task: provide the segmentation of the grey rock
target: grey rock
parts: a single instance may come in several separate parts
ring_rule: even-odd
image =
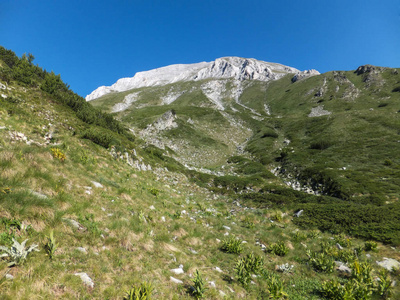
[[[94,181],[92,181],[92,184],[97,188],[103,188],[103,185],[101,183]]]
[[[73,227],[76,229],[81,230],[85,230],[86,228],[78,222],[76,220],[70,219],[64,218],[66,219],[62,219],[67,222]]]
[[[82,253],[87,254],[87,252],[86,248],[82,247],[77,247],[76,250]]]
[[[171,281],[178,284],[183,284],[183,281],[182,281],[171,276],[170,277],[170,281]]]
[[[13,280],[14,278],[14,276],[10,274],[6,274],[5,277],[7,280]]]
[[[340,261],[335,261],[336,267],[337,265],[337,270],[339,271],[347,274],[351,274],[352,271],[351,270],[347,265]]]
[[[295,218],[296,217],[300,217],[303,213],[305,211],[302,210],[300,210],[294,213]]]
[[[94,286],[94,283],[92,279],[89,277],[87,273],[83,273],[83,272],[81,273],[76,273],[73,275],[78,276],[79,276],[85,285],[86,285],[91,288],[95,287]]]
[[[313,69],[309,70],[307,70],[297,73],[292,79],[292,81],[293,83],[306,78],[318,75],[320,75],[320,74],[317,70]]]
[[[397,260],[390,258],[384,258],[382,259],[384,260],[375,262],[380,266],[390,271],[392,271],[392,269],[400,269],[400,262],[397,261]]]
[[[184,273],[183,266],[184,265],[181,265],[177,268],[169,270],[177,275],[182,274]]]
[[[312,108],[310,114],[309,113],[308,117],[318,117],[326,115],[330,115],[332,113],[328,111],[323,109],[323,106],[317,106],[319,107]]]

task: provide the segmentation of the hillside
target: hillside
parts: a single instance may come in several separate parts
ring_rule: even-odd
[[[349,109],[343,108],[339,99],[329,99],[332,94],[347,91],[347,86],[331,87],[337,71],[292,83],[290,75],[273,82],[241,82],[246,86],[238,101],[228,97],[223,100],[224,110],[219,109],[195,88],[211,82],[209,78],[195,82],[176,82],[164,87],[142,87],[133,91],[110,94],[88,103],[70,90],[58,75],[44,71],[25,56],[19,58],[11,51],[0,47],[0,243],[2,255],[13,245],[13,238],[20,243],[27,239],[26,246],[38,245],[38,252],[32,251],[26,259],[14,260],[4,256],[0,262],[0,299],[122,299],[141,285],[153,287],[151,294],[155,299],[187,299],[203,296],[207,299],[267,299],[337,299],[332,295],[347,294],[347,299],[400,298],[399,286],[392,283],[400,279],[395,260],[400,261],[398,227],[398,155],[396,139],[399,76],[394,69],[375,70],[380,85],[366,87],[368,74],[344,73],[359,91],[360,97],[345,102]],[[330,180],[347,178],[340,195],[325,189],[327,185],[313,186],[311,166],[322,172],[335,169]],[[182,88],[194,89],[192,94],[186,93],[170,104],[160,105],[160,98],[173,88]],[[297,171],[296,180],[304,179],[304,184],[322,196],[294,190],[284,183]],[[111,109],[128,95],[139,92],[141,98],[128,108],[110,115]],[[179,162],[194,163],[188,157],[202,147],[211,153],[199,153],[198,164],[189,169]],[[321,105],[331,115],[308,117],[312,109]],[[375,177],[377,173],[386,178],[383,187]],[[150,145],[155,139],[164,144],[162,149]],[[352,194],[365,179],[364,191]],[[319,97],[317,87],[324,86],[325,78],[327,87]],[[390,262],[397,268],[393,271],[384,271]],[[353,140],[354,144],[342,149],[340,145]],[[325,157],[333,157],[330,165],[323,164]],[[218,158],[209,163],[203,163],[212,155]],[[180,158],[185,141],[187,154]],[[333,134],[340,124],[346,129]],[[315,93],[306,96],[301,92],[311,90]],[[356,146],[366,158],[357,156]],[[169,138],[179,145],[174,150]],[[344,221],[333,226],[339,216]],[[358,137],[367,141],[357,145]],[[369,174],[364,169],[374,165]],[[325,135],[331,144],[325,145]]]

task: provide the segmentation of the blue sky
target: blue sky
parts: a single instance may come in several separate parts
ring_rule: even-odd
[[[193,63],[212,60],[225,56],[239,56],[280,63],[300,69],[316,69],[323,73],[332,70],[352,70],[363,64],[370,64],[392,67],[400,67],[400,0],[361,1],[357,0],[273,0],[248,0],[244,1],[196,0],[89,1],[85,0],[0,0],[0,45],[12,50],[19,56],[25,53],[32,53],[36,58],[34,62],[49,71],[53,70],[79,94],[85,96],[100,85],[112,85],[119,78],[132,76],[137,72],[178,63]]]

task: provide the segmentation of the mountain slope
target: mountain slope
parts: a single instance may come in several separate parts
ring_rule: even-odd
[[[222,170],[230,175],[223,176],[201,173],[187,169],[165,154],[173,149],[160,150],[133,136],[120,122],[94,108],[67,88],[58,75],[48,73],[0,46],[0,247],[0,299],[120,299],[144,286],[152,285],[151,297],[157,299],[193,299],[196,273],[204,283],[198,295],[208,299],[242,298],[246,299],[278,297],[292,299],[331,299],[344,289],[366,294],[365,298],[377,299],[391,293],[394,300],[400,297],[399,286],[390,283],[399,280],[398,271],[381,273],[400,259],[398,250],[399,210],[398,203],[372,205],[325,196],[314,196],[285,187],[279,178],[265,172],[265,167],[246,153],[230,158]],[[143,106],[142,124],[154,119],[145,129],[150,136],[154,130],[174,131],[188,139],[201,130],[181,132],[183,114],[194,122],[215,123],[235,115],[254,132],[247,146],[256,158],[266,153],[255,150],[289,144],[282,133],[295,132],[289,143],[300,147],[303,131],[298,122],[304,113],[309,121],[330,116],[307,117],[314,104],[308,103],[310,109],[291,112],[282,104],[281,87],[291,86],[294,94],[289,100],[295,103],[301,80],[292,85],[290,76],[271,85],[250,85],[244,92],[240,104],[233,101],[232,107],[223,111],[210,107],[189,106],[193,97],[185,97],[179,100],[181,111],[164,110],[163,106]],[[12,267],[7,266],[13,260],[3,255],[13,244],[13,238],[20,243],[28,239],[26,246],[37,244],[40,251],[31,253]],[[379,93],[384,92],[399,80],[386,70],[376,73],[386,81]],[[375,93],[364,100],[381,108],[388,116],[397,102],[374,102]],[[360,91],[371,74],[363,73],[351,79]],[[306,130],[327,129],[326,118],[316,124],[311,121]],[[275,99],[266,110],[262,96],[269,91],[268,99]],[[383,124],[379,114],[374,124],[393,126],[391,117]],[[285,112],[297,122],[280,122]],[[205,130],[198,143],[208,142],[209,131]],[[363,277],[347,275],[351,268],[353,273],[363,271]],[[359,240],[355,235],[388,243]],[[197,93],[197,104],[205,103],[205,98]],[[397,158],[392,156],[392,170],[396,168]],[[280,165],[286,156],[279,152]],[[147,168],[137,168],[136,161]],[[288,151],[289,163],[294,159]],[[334,260],[343,262],[336,267]],[[271,118],[275,123],[266,122]]]

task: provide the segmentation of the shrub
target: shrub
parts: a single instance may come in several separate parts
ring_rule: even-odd
[[[324,140],[320,140],[322,141],[318,141],[311,143],[310,148],[311,149],[320,150],[324,150],[330,147],[332,144],[331,142]]]
[[[344,247],[349,247],[353,244],[352,243],[350,238],[345,236],[344,234],[339,234],[341,235],[336,235],[334,238],[335,242],[339,244]]]
[[[222,243],[221,250],[228,253],[239,254],[243,252],[243,250],[242,241],[232,236],[231,237],[227,239],[222,241]]]
[[[82,138],[91,140],[93,142],[105,148],[109,148],[111,146],[113,139],[113,135],[106,130],[102,128],[103,129],[95,128],[91,127],[83,132],[81,136]]]
[[[279,256],[284,256],[289,252],[289,248],[284,244],[285,243],[281,241],[277,243],[274,243],[268,246],[266,251],[270,253],[272,253]]]
[[[376,251],[377,249],[377,243],[373,241],[366,241],[364,245],[364,250],[367,251]]]

